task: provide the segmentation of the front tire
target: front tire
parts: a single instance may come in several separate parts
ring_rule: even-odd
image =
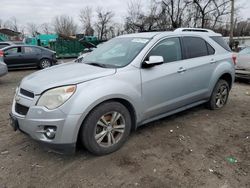
[[[227,81],[220,79],[215,86],[209,101],[208,101],[207,105],[209,109],[214,110],[220,109],[224,107],[226,104],[228,99],[229,93],[229,85]]]
[[[87,117],[82,126],[80,139],[87,150],[96,155],[103,155],[111,153],[117,150],[122,147],[122,146],[126,141],[130,133],[131,127],[131,117],[129,112],[127,108],[119,102],[112,101],[110,102],[105,102],[93,109]]]

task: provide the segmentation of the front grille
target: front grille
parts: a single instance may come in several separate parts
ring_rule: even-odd
[[[19,114],[22,115],[26,115],[28,113],[29,107],[24,106],[20,104],[16,103],[15,107],[15,111]]]
[[[34,98],[34,93],[31,92],[21,88],[20,91],[21,94],[30,98]]]

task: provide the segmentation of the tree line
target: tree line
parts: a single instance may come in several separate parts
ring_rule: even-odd
[[[34,36],[39,33],[43,33],[47,34],[52,33],[57,33],[66,36],[74,35],[77,33],[82,33],[86,35],[97,35],[99,39],[103,40],[127,33],[157,31],[164,31],[173,30],[179,27],[194,27],[209,28],[221,33],[226,36],[229,35],[231,7],[230,0],[151,0],[147,2],[139,0],[131,0],[127,6],[127,12],[121,24],[114,20],[115,15],[114,11],[105,9],[101,7],[95,8],[88,6],[80,10],[78,19],[80,24],[76,24],[75,20],[71,17],[67,15],[59,15],[53,18],[51,22],[39,25],[35,23],[28,23],[24,26],[19,25],[18,20],[14,17],[4,21],[0,19],[0,28],[7,28],[24,33],[27,31],[30,35]],[[236,17],[234,25],[234,36],[250,36],[250,29],[249,20],[240,20],[239,8],[235,8],[235,13]]]

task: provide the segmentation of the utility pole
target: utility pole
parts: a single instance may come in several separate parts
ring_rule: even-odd
[[[233,38],[234,24],[234,11],[235,7],[234,9],[235,0],[231,0],[231,12],[230,27],[230,33],[229,44],[232,49],[233,46]]]

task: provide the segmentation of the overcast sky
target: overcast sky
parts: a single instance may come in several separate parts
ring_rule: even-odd
[[[115,12],[116,18],[115,16],[115,21],[122,21],[122,20],[126,14],[127,9],[127,5],[130,0],[1,0],[0,14],[0,18],[4,21],[14,16],[17,18],[19,24],[24,25],[27,23],[32,22],[37,24],[41,24],[45,22],[51,22],[53,18],[57,15],[66,14],[73,17],[76,22],[79,22],[79,13],[80,9],[86,6],[90,6],[94,9],[99,6],[104,8],[109,9]],[[236,0],[241,7],[240,14],[243,19],[250,17],[250,0]],[[142,3],[146,5],[151,0],[141,0]]]

